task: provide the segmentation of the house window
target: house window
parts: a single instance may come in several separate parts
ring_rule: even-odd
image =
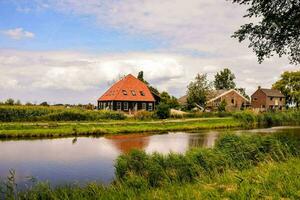
[[[128,102],[124,102],[123,107],[124,105],[124,110],[128,110]]]
[[[273,97],[270,97],[271,102],[273,99]]]
[[[117,102],[117,110],[121,110],[121,102]]]
[[[106,109],[106,103],[104,101],[103,105],[103,109]]]
[[[233,105],[234,103],[234,99],[232,97],[231,102]]]
[[[252,99],[255,101],[257,101],[257,98]]]
[[[282,101],[282,98],[280,98],[280,101]]]
[[[146,110],[146,103],[142,103],[142,110]]]
[[[153,110],[153,103],[149,103],[148,106],[148,110],[151,111]]]
[[[141,96],[145,96],[145,95],[144,91],[140,91]]]
[[[127,95],[127,91],[126,90],[122,90],[123,95]]]
[[[133,90],[131,90],[131,92],[132,96],[136,96],[136,92]]]

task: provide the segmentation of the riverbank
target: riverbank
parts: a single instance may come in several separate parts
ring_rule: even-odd
[[[14,197],[17,199],[48,199],[248,199],[279,199],[283,198],[292,199],[298,199],[300,196],[300,181],[299,177],[300,171],[300,153],[299,148],[300,140],[288,137],[288,135],[244,135],[224,134],[217,142],[216,147],[209,149],[196,148],[189,151],[184,154],[178,154],[172,153],[168,155],[156,154],[146,154],[142,151],[133,151],[118,158],[116,165],[116,179],[110,186],[104,186],[98,183],[91,183],[85,186],[71,185],[64,185],[53,188],[46,183],[40,183],[23,191],[18,191],[14,181],[14,175],[5,183],[7,187],[2,187],[3,195],[5,198]]]
[[[47,137],[81,136],[89,135],[98,136],[109,134],[134,133],[159,132],[176,131],[186,131],[210,129],[233,128],[241,127],[243,124],[239,121],[231,117],[226,118],[204,118],[182,119],[165,120],[147,121],[130,121],[126,120],[118,121],[96,122],[56,122],[24,123],[20,122],[8,123],[0,123],[0,138],[14,138]]]

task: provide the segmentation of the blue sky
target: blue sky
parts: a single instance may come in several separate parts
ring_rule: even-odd
[[[211,81],[217,72],[226,67],[231,69],[235,73],[237,86],[245,88],[249,95],[259,86],[270,87],[275,82],[283,71],[299,69],[299,66],[290,65],[286,58],[273,57],[260,64],[246,42],[241,44],[231,36],[240,26],[249,21],[242,17],[245,13],[246,8],[224,0],[144,0],[85,0],[0,0],[0,101],[10,98],[19,99],[23,102],[37,102],[47,101],[51,103],[95,103],[98,97],[108,88],[111,83],[119,77],[131,73],[135,75],[143,69],[146,80],[156,87],[161,91],[167,91],[177,97],[184,95],[188,84],[199,73],[206,73]]]
[[[34,39],[27,39],[20,41],[9,39],[5,35],[1,35],[0,40],[0,46],[3,48],[12,48],[30,50],[83,50],[93,52],[113,52],[136,51],[144,51],[153,50],[164,47],[167,43],[165,40],[163,43],[157,38],[133,34],[127,34],[119,30],[103,25],[95,24],[95,17],[91,16],[82,16],[60,13],[50,9],[38,9],[29,2],[26,4],[19,5],[11,1],[0,1],[0,30],[13,29],[17,27],[22,27],[23,29],[34,33],[35,35]],[[25,9],[32,9],[28,11]]]

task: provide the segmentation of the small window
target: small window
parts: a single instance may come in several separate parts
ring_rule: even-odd
[[[235,102],[233,98],[231,100],[232,105],[233,103],[234,105],[234,101]]]
[[[124,110],[128,110],[128,102],[124,102],[123,107],[124,105]]]
[[[117,102],[117,110],[121,110],[121,102]]]
[[[142,110],[146,110],[146,103],[142,103]]]
[[[103,109],[106,109],[106,103],[104,101],[103,105]]]
[[[282,101],[282,98],[280,98],[280,101]]]
[[[252,99],[255,101],[257,101],[257,98]]]
[[[271,102],[273,99],[273,97],[270,97]]]
[[[151,111],[153,110],[153,103],[149,103],[148,106],[148,110]]]
[[[132,96],[136,96],[136,92],[133,90],[131,90],[131,92]]]
[[[144,91],[140,91],[141,96],[145,96],[145,95]]]
[[[127,95],[127,91],[126,90],[122,90],[123,95]]]

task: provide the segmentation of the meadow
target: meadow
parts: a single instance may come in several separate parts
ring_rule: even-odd
[[[257,135],[239,136],[231,134],[224,134],[217,142],[216,146],[211,149],[196,148],[189,151],[184,154],[173,154],[163,155],[155,153],[149,155],[142,151],[135,150],[128,154],[124,154],[118,158],[115,167],[116,178],[114,182],[107,187],[98,183],[91,183],[85,186],[79,186],[75,184],[64,185],[53,188],[47,183],[38,183],[22,191],[18,189],[12,176],[1,184],[2,197],[6,199],[283,199],[300,199],[300,140],[283,135],[271,135],[265,136]]]
[[[277,112],[255,113],[249,110],[230,113],[223,112],[209,113],[189,113],[185,115],[178,115],[180,116],[171,115],[170,118],[161,120],[156,118],[154,113],[143,111],[139,112],[135,115],[130,117],[121,112],[109,111],[88,110],[77,108],[68,108],[56,106],[0,106],[0,138],[41,137],[54,137],[75,136],[92,135],[97,136],[107,134],[134,133],[156,132],[177,131],[189,131],[205,129],[236,128],[240,127],[247,128],[251,128],[267,126],[292,125],[300,125],[300,110],[290,110],[282,112]]]

